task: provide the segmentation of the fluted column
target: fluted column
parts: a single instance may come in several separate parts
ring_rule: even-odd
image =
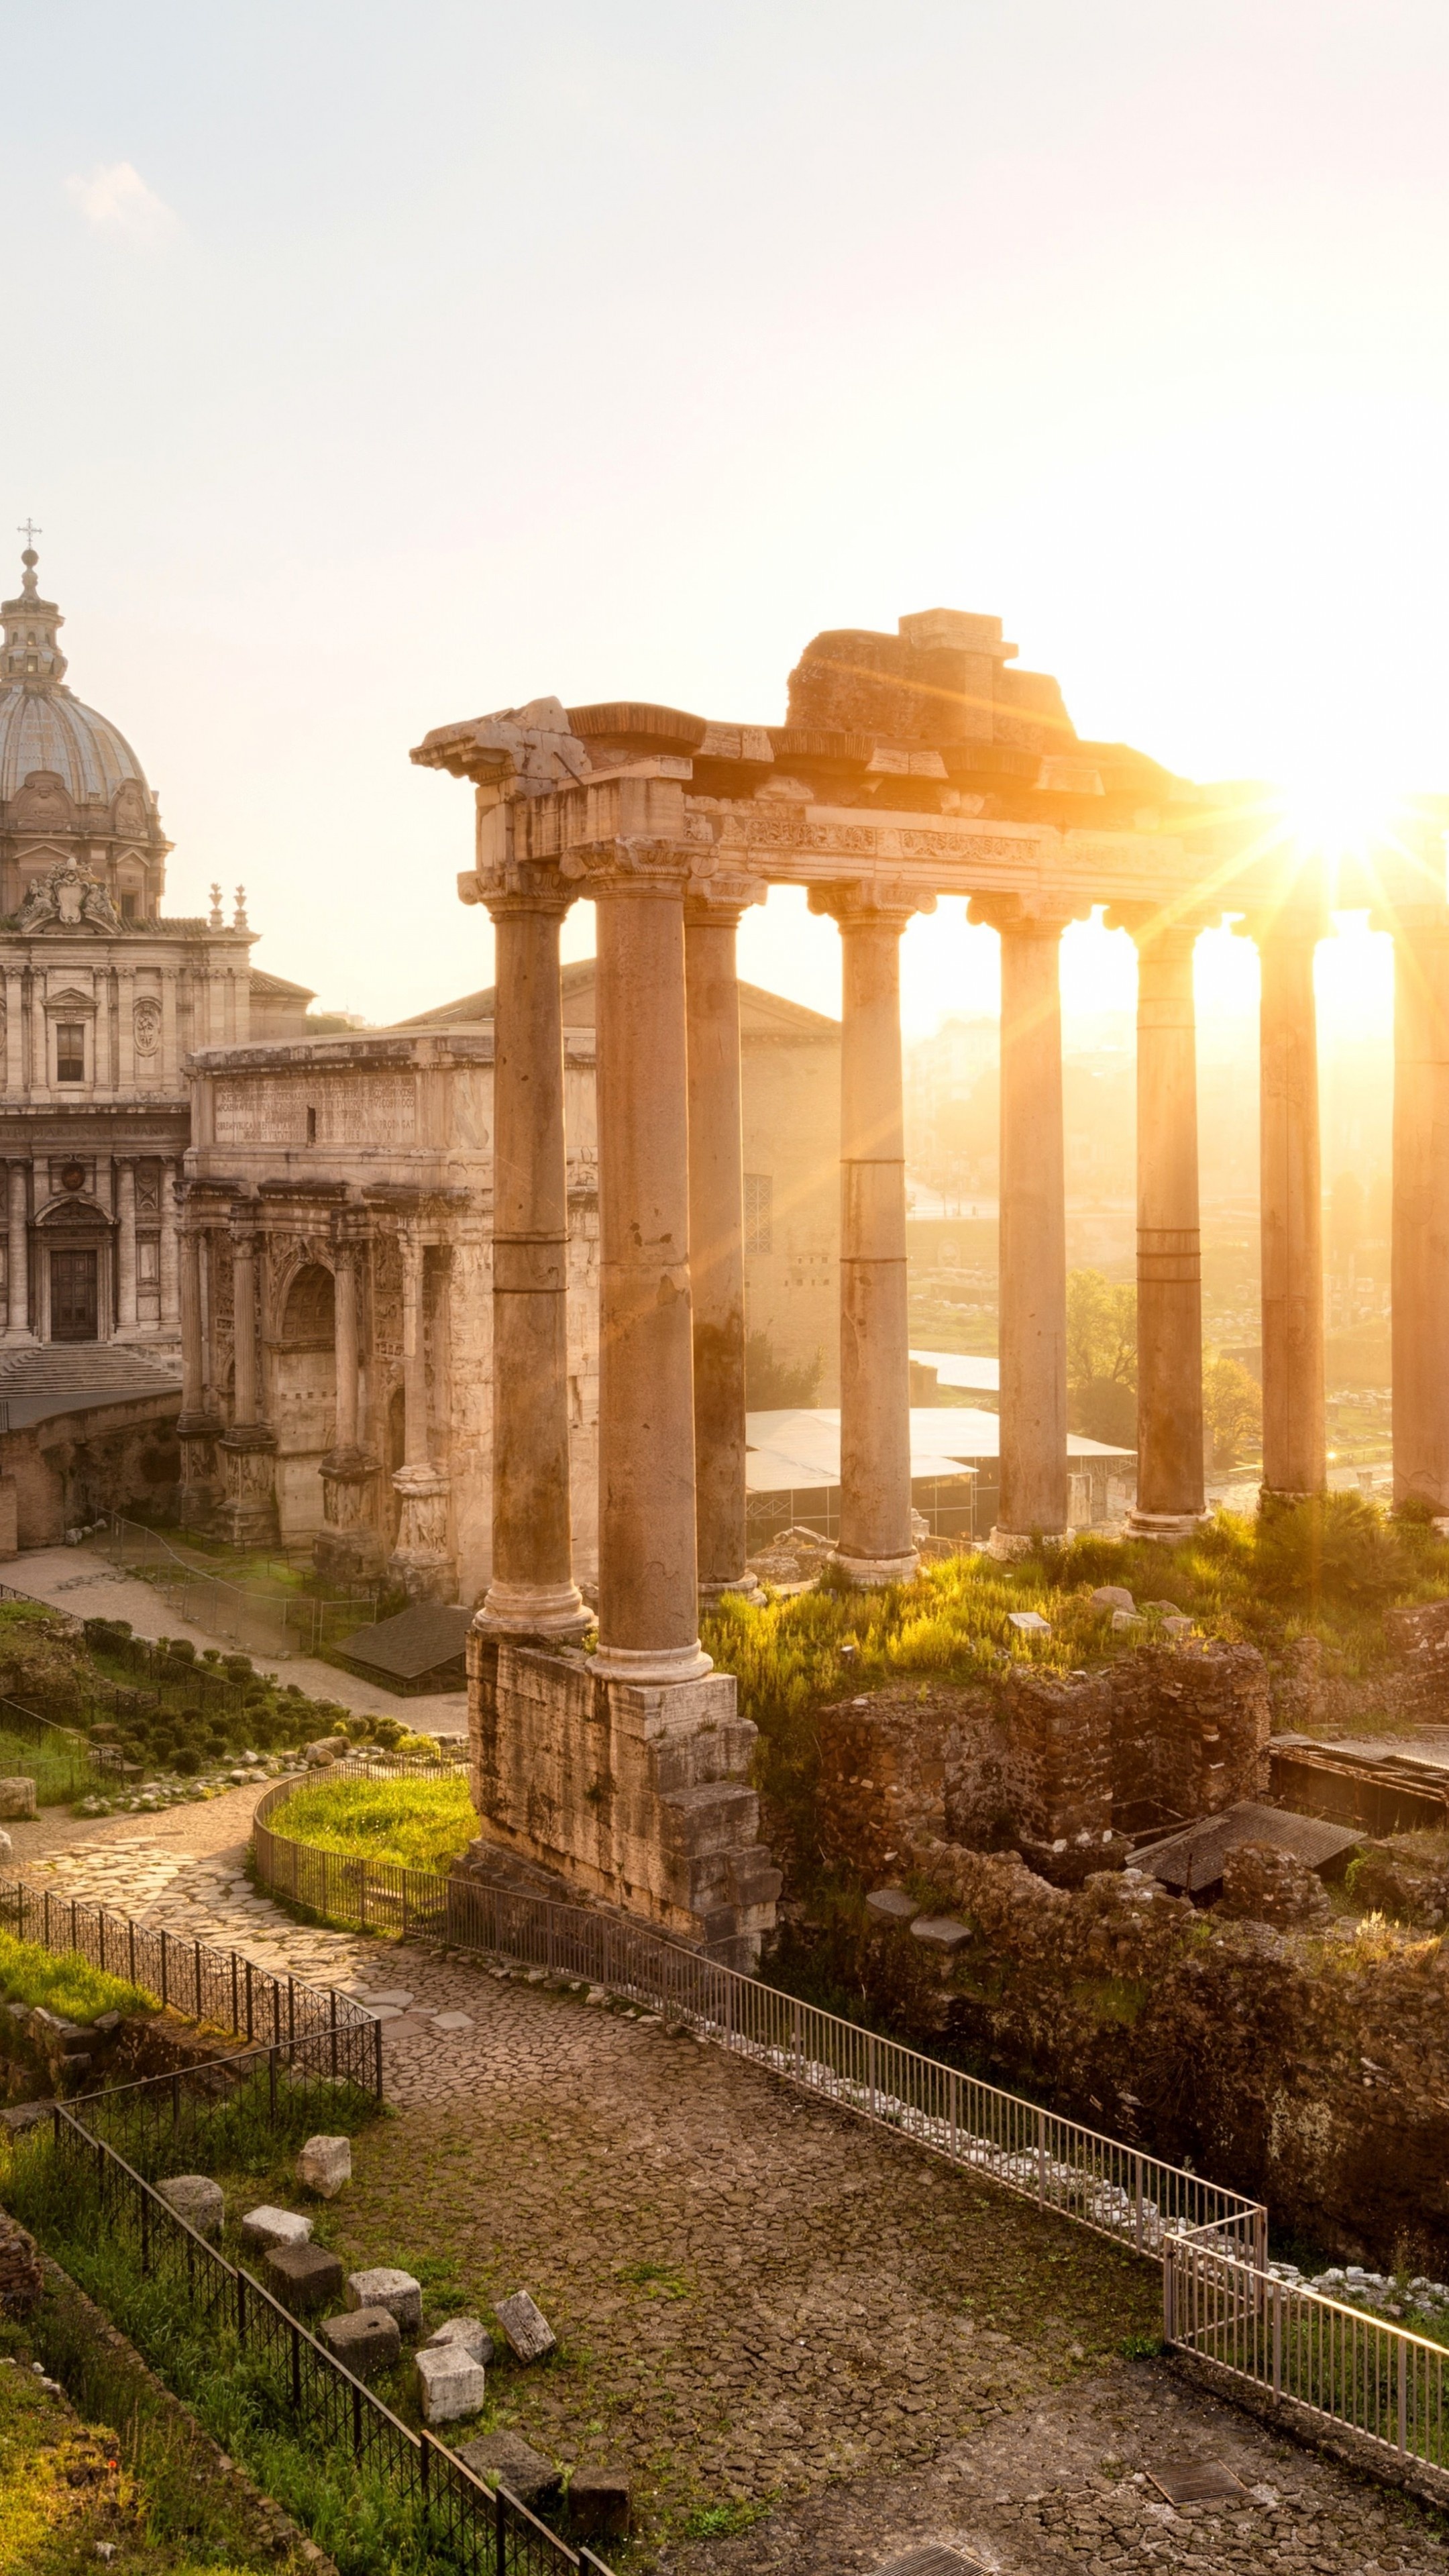
[[[1261,960],[1260,1043],[1260,1197],[1264,1439],[1262,1499],[1295,1501],[1322,1491],[1326,1483],[1321,1181],[1314,957],[1323,926],[1316,916],[1284,914],[1269,923],[1251,923]]]
[[[1127,920],[1138,950],[1137,1059],[1137,1430],[1138,1464],[1136,1505],[1127,1522],[1130,1534],[1172,1541],[1189,1536],[1204,1516],[1204,1447],[1194,967],[1197,927],[1138,913]]]
[[[456,1565],[450,1546],[450,1482],[431,1459],[427,1391],[425,1322],[426,1250],[419,1236],[405,1231],[400,1237],[403,1295],[404,1462],[391,1480],[400,1503],[396,1542],[388,1564],[389,1575],[415,1600],[453,1599],[457,1586]]]
[[[160,1174],[160,1230],[159,1253],[160,1322],[163,1333],[174,1333],[180,1326],[180,1301],[178,1260],[178,1226],[175,1165],[163,1157]]]
[[[335,1448],[339,1451],[353,1450],[357,1444],[358,1420],[358,1364],[359,1356],[356,1261],[351,1245],[343,1245],[336,1250],[334,1270]]]
[[[177,1424],[182,1466],[181,1519],[186,1526],[208,1526],[219,1498],[216,1441],[221,1425],[209,1410],[202,1274],[202,1234],[196,1226],[188,1226],[179,1233],[177,1248],[179,1320],[182,1364],[182,1402]]]
[[[1000,1327],[1000,1493],[991,1551],[1005,1558],[1020,1554],[1038,1537],[1059,1540],[1068,1526],[1065,1201],[1059,964],[1061,916],[1024,917],[1018,908],[972,899],[971,917],[993,921],[1001,933],[1001,1049],[999,1223]]]
[[[840,1339],[840,1523],[835,1555],[842,1569],[863,1585],[906,1580],[919,1562],[911,1534],[910,1411],[899,957],[900,937],[914,910],[930,910],[933,903],[892,885],[864,884],[811,889],[810,908],[836,919],[842,938]]]
[[[179,1298],[182,1369],[182,1420],[205,1413],[205,1394],[200,1273],[200,1236],[194,1229],[187,1229],[179,1239]]]
[[[135,1166],[133,1160],[125,1159],[118,1164],[117,1291],[117,1335],[134,1334],[137,1324]]]
[[[374,1503],[381,1462],[361,1444],[360,1365],[362,1331],[360,1266],[366,1252],[366,1239],[353,1232],[355,1220],[341,1213],[333,1219],[335,1417],[334,1443],[320,1462],[325,1526],[314,1538],[313,1554],[318,1572],[331,1581],[369,1579],[382,1571],[385,1549]]]
[[[597,880],[597,1083],[600,1184],[600,1644],[593,1668],[603,1678],[662,1684],[699,1679],[713,1668],[699,1644],[688,1207],[687,1054],[683,903],[686,862],[682,852],[678,870],[610,874]]]
[[[726,1592],[753,1592],[746,1566],[745,1286],[743,1240],[742,1110],[737,931],[743,908],[764,892],[752,884],[733,880],[692,895],[685,908],[689,1162],[689,1222],[693,1363],[698,1576],[701,1601],[715,1602]]]
[[[233,1428],[239,1430],[256,1427],[258,1418],[258,1345],[256,1303],[256,1238],[249,1232],[237,1232],[232,1240],[234,1368],[233,1401]],[[126,1179],[130,1166],[122,1166],[122,1182]]]
[[[402,1274],[404,1426],[404,1466],[428,1464],[428,1439],[423,1300],[423,1247],[415,1235],[403,1231],[399,1239]]]
[[[578,1637],[593,1623],[572,1576],[567,1346],[568,1227],[559,938],[561,923],[573,895],[551,869],[515,868],[510,889],[496,888],[485,897],[496,933],[494,1049],[492,1569],[479,1623],[494,1634]]]
[[[259,1238],[253,1228],[243,1221],[232,1224],[232,1261],[234,1382],[232,1422],[218,1443],[225,1477],[225,1495],[220,1517],[224,1533],[237,1545],[271,1544],[278,1534],[275,1488],[275,1434],[261,1416],[261,1385],[257,1303]]]
[[[1392,1381],[1393,1489],[1395,1506],[1426,1506],[1436,1518],[1449,1513],[1449,920],[1438,907],[1395,918],[1395,1051],[1392,1188]]]
[[[33,1338],[29,1317],[27,1165],[15,1159],[8,1166],[7,1316],[6,1342],[30,1342]]]

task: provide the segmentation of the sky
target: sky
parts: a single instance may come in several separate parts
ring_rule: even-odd
[[[65,610],[71,685],[133,740],[174,840],[167,909],[201,911],[210,881],[246,884],[260,963],[376,1020],[418,1011],[490,979],[491,932],[453,890],[472,853],[469,790],[407,763],[428,727],[534,697],[659,699],[728,721],[780,722],[788,671],[811,634],[943,604],[1001,615],[1025,666],[1055,671],[1083,734],[1129,741],[1194,777],[1270,775],[1307,782],[1316,800],[1449,785],[1449,298],[1449,14],[1441,0],[892,0],[729,0],[687,12],[649,0],[556,0],[547,12],[447,0],[126,0],[6,1],[8,396],[0,423],[0,500],[41,525],[41,585]],[[903,950],[906,1028],[995,1003],[995,941],[947,905]],[[781,893],[742,932],[743,971],[822,1008],[838,1005],[837,934]],[[1326,1015],[1385,1011],[1388,944],[1357,931],[1319,952]],[[1131,1004],[1126,938],[1073,930],[1062,969],[1068,1006]],[[1198,983],[1208,1009],[1248,1011],[1257,986],[1248,942],[1204,941]],[[583,909],[567,927],[569,954],[593,944]]]

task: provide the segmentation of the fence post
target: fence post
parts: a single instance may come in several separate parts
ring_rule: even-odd
[[[1401,2457],[1407,2452],[1407,2369],[1408,2347],[1406,2342],[1401,2336],[1398,2340],[1397,2399],[1398,2447]]]
[[[1162,2280],[1163,2318],[1163,2344],[1171,2350],[1175,2340],[1175,2238],[1168,2236],[1164,2240]]]
[[[1283,2284],[1276,2282],[1272,2285],[1273,2293],[1272,2348],[1272,2370],[1273,2392],[1276,2398],[1282,2396],[1282,2311],[1285,2294]]]
[[[1038,2206],[1044,2206],[1046,2197],[1046,2168],[1045,2113],[1039,2108],[1036,2113],[1038,2185]]]
[[[1142,2156],[1138,2151],[1134,2156],[1135,2242],[1139,2253],[1143,2252],[1144,2216],[1142,2170]]]

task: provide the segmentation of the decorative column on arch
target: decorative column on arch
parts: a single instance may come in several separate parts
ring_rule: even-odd
[[[569,1255],[560,954],[560,925],[575,895],[553,866],[520,864],[478,886],[495,928],[492,1353],[493,1412],[491,1577],[477,1623],[488,1636],[578,1641],[594,1623],[573,1578],[570,1481],[567,1304]]]
[[[766,888],[753,878],[721,877],[693,888],[684,906],[688,1085],[689,1223],[692,1318],[698,1578],[701,1602],[712,1605],[728,1592],[764,1599],[747,1572],[746,1490],[745,1289],[743,1234],[742,1106],[737,931],[744,908],[765,898]]]
[[[203,1234],[199,1221],[188,1218],[183,1200],[182,1224],[178,1240],[179,1317],[182,1363],[182,1400],[177,1429],[181,1452],[181,1515],[184,1526],[203,1527],[210,1524],[221,1496],[216,1443],[224,1426],[208,1407],[201,1274]]]
[[[1199,925],[1145,906],[1115,907],[1108,925],[1129,930],[1138,952],[1137,1051],[1137,1498],[1126,1525],[1130,1534],[1172,1542],[1189,1537],[1205,1518],[1200,1232],[1194,976],[1194,957]]]
[[[177,1335],[180,1323],[178,1181],[177,1169],[170,1159],[163,1157],[160,1169],[159,1303],[161,1334],[169,1340]]]
[[[1287,911],[1246,924],[1260,954],[1260,1192],[1263,1401],[1263,1505],[1295,1502],[1319,1494],[1326,1486],[1325,1381],[1321,1174],[1314,960],[1326,923],[1316,911]]]
[[[400,1504],[396,1540],[387,1565],[388,1576],[414,1601],[451,1601],[457,1594],[457,1570],[450,1543],[450,1479],[432,1462],[429,1438],[426,1339],[427,1250],[417,1223],[405,1223],[399,1230],[403,1300],[404,1460],[391,1479]]]
[[[7,1207],[7,1320],[4,1340],[10,1344],[33,1342],[29,1308],[28,1217],[28,1165],[21,1159],[12,1159],[8,1166]]]
[[[259,1417],[260,1347],[258,1308],[258,1264],[263,1245],[251,1207],[244,1201],[234,1210],[231,1223],[233,1326],[233,1395],[230,1424],[218,1442],[226,1485],[220,1518],[223,1533],[236,1545],[272,1544],[278,1537],[275,1474],[276,1439],[273,1429]]]
[[[1391,1283],[1393,1490],[1394,1506],[1427,1509],[1437,1523],[1449,1515],[1449,1158],[1449,910],[1426,903],[1375,918],[1374,927],[1393,931],[1395,964]]]
[[[376,1495],[381,1463],[362,1441],[359,1398],[364,1294],[361,1274],[371,1223],[370,1217],[337,1210],[331,1220],[334,1292],[335,1423],[333,1443],[320,1462],[325,1525],[312,1544],[317,1573],[332,1581],[370,1580],[381,1574],[387,1552],[377,1522]]]
[[[1068,914],[1030,914],[1019,897],[972,897],[969,917],[996,926],[1001,938],[1001,1048],[999,1223],[1000,1333],[1000,1484],[997,1521],[990,1535],[991,1552],[1004,1560],[1027,1552],[1035,1539],[1064,1540],[1069,1514],[1066,1355],[1066,1244],[1059,950]]]
[[[135,1161],[129,1157],[119,1160],[116,1169],[117,1197],[117,1312],[116,1337],[124,1339],[134,1337],[137,1330],[137,1273]]]
[[[840,1522],[834,1560],[859,1584],[880,1584],[909,1579],[918,1567],[911,1517],[909,1348],[899,955],[900,938],[913,913],[933,911],[936,897],[890,881],[861,881],[810,889],[810,909],[836,920],[842,939],[840,1319]]]

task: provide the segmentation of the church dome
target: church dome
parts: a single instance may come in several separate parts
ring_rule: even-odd
[[[3,639],[0,649],[0,800],[12,800],[32,773],[42,772],[58,778],[75,804],[110,804],[128,782],[138,788],[149,813],[153,801],[138,760],[127,740],[108,719],[81,703],[63,683],[67,662],[58,645],[58,631],[64,621],[55,603],[38,596],[35,550],[28,545],[22,556],[22,595],[0,603]]]

